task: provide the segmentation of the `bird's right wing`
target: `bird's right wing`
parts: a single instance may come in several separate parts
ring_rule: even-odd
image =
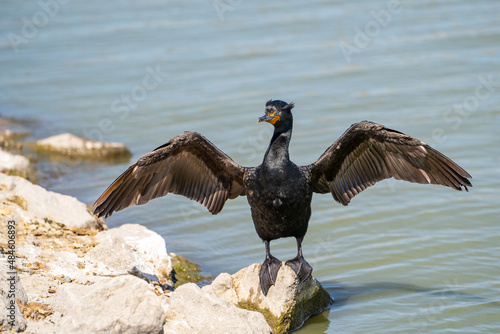
[[[164,196],[170,193],[183,195],[204,205],[213,215],[220,212],[228,198],[232,199],[238,196],[246,194],[243,179],[245,168],[236,163],[203,136],[194,132],[185,132],[149,153],[144,155],[113,182],[94,204],[94,213],[99,216],[110,216],[114,211],[118,211],[130,206],[144,204],[152,199]]]

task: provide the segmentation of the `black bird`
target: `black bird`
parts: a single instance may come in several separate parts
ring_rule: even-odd
[[[149,153],[144,155],[113,182],[94,204],[96,215],[106,217],[129,206],[145,204],[150,200],[171,193],[183,195],[202,204],[213,214],[219,214],[227,200],[246,195],[249,203],[256,231],[265,244],[266,256],[260,270],[260,285],[265,296],[275,281],[281,262],[270,254],[270,244],[272,240],[285,237],[296,237],[298,252],[296,257],[286,262],[297,274],[301,282],[311,276],[312,268],[303,258],[301,243],[306,233],[311,212],[311,201],[313,193],[331,193],[334,199],[346,206],[354,196],[381,180],[391,178],[424,184],[439,184],[458,190],[472,186],[467,172],[447,157],[418,139],[369,121],[364,121],[354,124],[313,163],[305,166],[298,166],[290,161],[288,148],[291,139],[293,120],[291,111],[295,104],[276,100],[266,102],[265,114],[258,121],[271,123],[274,127],[274,133],[261,165],[254,167],[244,167],[236,163],[203,136],[194,132],[185,132]]]

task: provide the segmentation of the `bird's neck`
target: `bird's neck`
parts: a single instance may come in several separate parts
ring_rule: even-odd
[[[275,130],[269,146],[264,157],[263,164],[267,167],[280,167],[289,162],[289,144],[291,139],[292,131],[291,127],[283,131]]]

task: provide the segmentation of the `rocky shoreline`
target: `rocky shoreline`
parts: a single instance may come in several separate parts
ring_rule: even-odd
[[[196,265],[190,264],[182,257],[168,252],[163,237],[139,224],[125,224],[117,228],[108,229],[103,221],[92,215],[85,204],[73,197],[51,192],[29,181],[30,160],[14,151],[11,143],[0,146],[0,273],[1,277],[0,300],[0,329],[13,332],[42,333],[283,333],[300,327],[307,318],[326,309],[331,304],[331,297],[313,277],[300,284],[294,272],[286,266],[281,267],[276,283],[265,297],[260,289],[258,275],[261,264],[253,264],[232,275],[223,272],[212,283],[201,288],[185,277],[197,278]],[[68,142],[73,143],[83,157],[131,155],[127,149],[115,143],[84,142],[76,136],[64,135],[62,155],[75,156],[68,153]],[[53,146],[45,151],[58,151]],[[110,148],[110,153],[100,152]],[[93,150],[91,155],[84,148]]]

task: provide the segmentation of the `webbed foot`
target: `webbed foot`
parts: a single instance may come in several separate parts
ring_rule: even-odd
[[[270,255],[270,257],[266,257],[266,259],[263,263],[260,270],[259,276],[261,288],[264,295],[267,296],[268,291],[271,286],[275,284],[277,275],[280,268],[283,263],[276,258]]]
[[[301,284],[303,282],[310,277],[313,269],[306,260],[302,257],[295,257],[294,259],[288,260],[285,264],[291,268],[297,275]]]

